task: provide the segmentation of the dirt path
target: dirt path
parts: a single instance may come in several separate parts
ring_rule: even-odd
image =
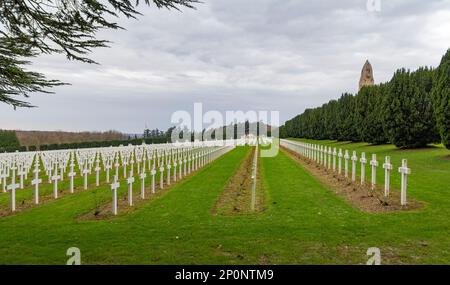
[[[251,208],[252,196],[252,189],[253,181],[252,176],[253,164],[253,160],[255,153],[255,149],[253,146],[247,153],[243,161],[234,175],[229,181],[225,187],[224,190],[216,202],[212,210],[213,215],[223,215],[227,216],[234,215],[244,215],[264,211],[264,191],[262,185],[260,166],[260,161],[258,159],[256,193],[256,202],[254,212]]]

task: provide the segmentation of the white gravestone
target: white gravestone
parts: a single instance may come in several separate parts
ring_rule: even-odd
[[[328,164],[328,168],[330,171],[331,167],[331,163],[332,149],[330,146],[328,149],[328,162],[327,166]]]
[[[393,169],[393,165],[390,162],[390,158],[391,157],[387,156],[385,158],[385,164],[384,162],[383,167],[385,170],[385,197],[388,197],[390,193],[390,173]]]
[[[361,166],[361,185],[364,185],[365,183],[365,166],[367,162],[366,156],[364,152],[361,155],[361,160],[360,158]]]
[[[129,206],[133,206],[133,183],[135,182],[135,178],[131,176],[131,170],[130,172],[130,176],[127,180],[128,188],[128,196]]]
[[[26,173],[24,167],[22,166],[20,167],[19,168],[18,174],[20,177],[20,189],[24,189],[24,177]]]
[[[407,161],[408,160],[404,159],[402,161],[402,165],[398,170],[400,174],[401,172],[401,205],[403,206],[407,205],[407,176],[411,174],[411,169],[407,167]]]
[[[63,181],[64,179],[64,170],[65,172],[64,167],[64,163],[61,163],[60,168],[60,180]]]
[[[39,203],[39,184],[42,183],[42,179],[39,179],[39,171],[40,173],[39,166],[39,162],[37,158],[36,159],[34,174],[35,173],[34,179],[31,182],[31,184],[35,186],[34,192],[35,204],[38,205]]]
[[[338,174],[341,175],[342,173],[342,162],[343,154],[342,149],[339,149],[338,158]]]
[[[123,162],[124,177],[125,179],[127,176],[127,169],[128,161],[125,159]]]
[[[370,162],[372,172],[371,173],[371,185],[372,189],[375,189],[376,185],[376,172],[377,168],[379,165],[376,154],[373,154],[372,156],[372,160]]]
[[[54,199],[58,199],[58,182],[60,178],[60,175],[58,175],[58,171],[55,171],[55,175],[51,177],[53,178],[52,179],[54,186]]]
[[[167,185],[170,185],[171,183],[171,167],[170,160],[167,165]]]
[[[178,165],[175,159],[173,163],[174,168],[173,179],[173,180],[176,184],[177,178],[177,167]]]
[[[100,161],[97,157],[96,164],[96,166],[94,170],[95,170],[96,174],[96,186],[97,188],[100,184],[100,169],[101,171],[100,165]]]
[[[356,151],[353,151],[353,154],[351,158],[352,162],[352,181],[355,182],[356,180],[356,162],[358,161],[358,157],[357,156]]]
[[[332,156],[333,154],[333,168],[332,166],[333,172],[336,172],[336,161],[337,151],[335,147],[333,150]]]
[[[6,167],[5,168],[1,174],[0,172],[0,178],[2,181],[2,192],[5,193],[6,193],[6,186],[7,188],[6,182],[7,176],[8,178]]]
[[[154,167],[151,171],[152,181],[152,194],[156,193],[155,192],[155,179],[156,171]]]
[[[182,165],[183,163],[181,159],[179,159],[179,164],[178,162],[179,166],[179,178],[181,181],[182,177]]]
[[[73,158],[70,165],[70,173],[69,171],[68,175],[70,178],[70,193],[74,193],[74,178],[76,175],[76,173],[74,171],[74,165],[75,167],[74,163]]]
[[[321,165],[325,165],[324,152],[324,147],[322,146],[320,146],[320,163]]]
[[[108,161],[105,166],[106,174],[106,183],[109,183],[110,181],[110,169],[112,168],[112,164]]]
[[[114,165],[115,167],[115,180],[118,180],[119,178],[119,167],[120,165],[117,158],[116,157],[116,161]]]
[[[52,172],[53,166],[51,162],[50,165],[48,172],[48,182],[51,183],[52,181],[51,182]]]
[[[163,189],[164,187],[164,166],[162,165],[159,170],[160,170],[160,189]]]
[[[188,176],[191,172],[191,158],[192,158],[191,154],[189,154],[188,159]]]
[[[131,170],[130,168],[131,174],[133,177],[134,175],[134,165],[135,163],[133,157],[130,162],[130,166]]]
[[[88,188],[88,176],[89,170],[87,168],[87,164],[83,171],[84,179],[84,190],[87,190]]]
[[[7,190],[11,191],[11,211],[14,212],[15,212],[16,208],[16,198],[15,193],[16,195],[16,189],[19,189],[20,185],[21,184],[16,183],[16,179],[15,170],[17,169],[14,165],[12,168],[11,166],[12,174],[12,182],[9,186],[8,184]]]
[[[117,190],[120,186],[120,183],[116,180],[112,185],[111,183],[111,188],[113,195],[113,202],[112,211],[114,215],[117,215],[118,211],[117,206]],[[115,178],[117,178],[116,176]]]
[[[145,199],[145,179],[147,176],[147,175],[144,170],[140,175],[141,181],[141,199]]]

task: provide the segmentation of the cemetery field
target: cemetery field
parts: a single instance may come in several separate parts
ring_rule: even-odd
[[[264,194],[264,211],[251,214],[226,216],[213,214],[212,209],[226,186],[248,154],[250,147],[238,147],[174,186],[160,196],[141,205],[128,214],[105,220],[79,220],[79,216],[94,209],[100,201],[109,201],[112,193],[108,184],[85,192],[78,192],[10,216],[0,218],[0,264],[65,264],[67,260],[66,252],[69,247],[78,247],[81,252],[81,264],[365,264],[367,260],[366,250],[371,247],[380,247],[383,264],[450,264],[450,174],[449,151],[439,147],[416,150],[396,150],[391,146],[370,146],[363,144],[348,144],[323,141],[319,142],[369,154],[376,153],[381,157],[390,155],[396,170],[401,159],[406,158],[413,174],[408,177],[408,196],[425,204],[422,209],[415,211],[378,214],[361,212],[324,186],[298,163],[282,152],[275,158],[261,158],[259,165]],[[392,175],[393,192],[399,189],[398,175]],[[0,203],[7,203],[6,194],[0,193]],[[380,170],[379,182],[383,181]]]

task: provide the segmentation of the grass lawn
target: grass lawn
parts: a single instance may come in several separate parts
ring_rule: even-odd
[[[71,195],[10,217],[0,218],[0,264],[66,264],[66,250],[70,247],[80,247],[82,264],[331,264],[364,264],[367,259],[366,252],[369,247],[380,247],[383,263],[450,263],[450,212],[450,161],[442,158],[450,153],[440,148],[412,151],[398,151],[389,146],[374,147],[357,144],[345,146],[359,150],[366,149],[367,153],[377,152],[380,157],[386,153],[391,155],[396,167],[401,158],[408,158],[413,174],[410,178],[409,196],[427,203],[426,208],[416,212],[385,214],[370,214],[359,211],[325,188],[299,165],[281,152],[276,158],[262,158],[261,169],[265,192],[266,212],[239,216],[216,216],[211,214],[212,207],[245,156],[249,148],[240,147],[225,155],[193,176],[181,182],[161,197],[149,202],[127,215],[110,220],[98,221],[78,221],[76,217],[95,208],[98,199],[107,201],[112,196],[108,186]],[[392,175],[394,186],[398,183],[397,175]],[[136,196],[139,189],[136,185]]]

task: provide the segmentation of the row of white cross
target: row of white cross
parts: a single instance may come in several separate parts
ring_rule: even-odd
[[[203,167],[234,148],[234,146],[224,146],[208,150],[198,155],[188,156],[183,160],[173,160],[173,164],[169,159],[169,161],[164,168],[164,164],[159,168],[160,176],[160,190],[164,189],[164,181],[166,177],[166,185],[171,185],[171,180],[175,181],[183,179],[183,172],[185,177],[190,174],[191,170],[195,171]],[[114,175],[114,181],[111,185],[112,197],[112,211],[113,215],[118,215],[117,191],[120,187],[120,183],[118,180],[118,175]],[[128,187],[128,194],[127,198],[129,206],[133,206],[133,183],[136,182],[131,169],[128,177],[126,180]],[[139,177],[141,180],[141,200],[145,199],[145,179],[147,176],[144,170]],[[151,186],[151,193],[155,194],[155,181],[156,169],[154,166],[150,172],[152,177]],[[170,173],[173,166],[173,174]],[[178,176],[177,173],[177,168],[178,170]]]
[[[43,181],[39,174],[43,168],[48,178],[48,182],[53,184],[53,198],[58,199],[58,182],[63,180],[68,167],[67,175],[70,179],[70,193],[74,193],[74,179],[77,174],[74,167],[78,165],[80,173],[83,178],[83,189],[88,190],[88,176],[94,169],[96,176],[96,186],[100,186],[100,174],[102,167],[106,174],[106,183],[110,183],[110,170],[115,166],[114,184],[119,183],[119,167],[123,167],[124,175],[130,188],[134,182],[134,166],[137,165],[137,173],[142,181],[142,193],[144,192],[147,164],[153,178],[158,167],[162,175],[160,184],[162,189],[165,168],[167,175],[167,184],[170,185],[171,170],[173,166],[173,181],[182,178],[183,169],[185,176],[190,173],[191,168],[196,169],[205,164],[207,160],[226,150],[232,149],[238,142],[215,143],[210,141],[201,143],[165,144],[111,147],[77,150],[66,150],[4,154],[0,154],[0,181],[3,191],[11,191],[11,211],[16,211],[16,190],[25,188],[24,183],[34,162],[34,179],[30,182],[34,189],[34,204],[39,204],[39,186]],[[20,178],[20,183],[16,183],[17,174]],[[154,178],[152,184],[152,192],[154,192]],[[7,186],[7,179],[12,182]],[[226,147],[220,147],[225,143]],[[177,176],[177,165],[179,170]]]
[[[311,143],[297,142],[282,139],[279,143],[283,146],[334,172],[336,172],[341,176],[344,171],[344,177],[349,178],[349,161],[351,161],[351,179],[354,183],[356,180],[356,168],[358,161],[361,165],[360,170],[360,181],[361,185],[364,185],[366,180],[365,167],[368,162],[371,167],[371,185],[373,190],[376,186],[376,173],[379,166],[376,154],[372,154],[372,159],[368,161],[364,152],[362,152],[360,159],[357,155],[355,150],[350,157],[349,151],[330,147]],[[407,205],[407,198],[406,194],[407,190],[407,176],[411,173],[411,169],[407,167],[407,159],[402,159],[402,166],[398,168],[398,171],[401,175],[401,205],[403,206]],[[395,168],[392,164],[389,156],[386,156],[384,164],[382,166],[385,172],[384,195],[388,198],[390,191],[390,177],[391,171]]]

